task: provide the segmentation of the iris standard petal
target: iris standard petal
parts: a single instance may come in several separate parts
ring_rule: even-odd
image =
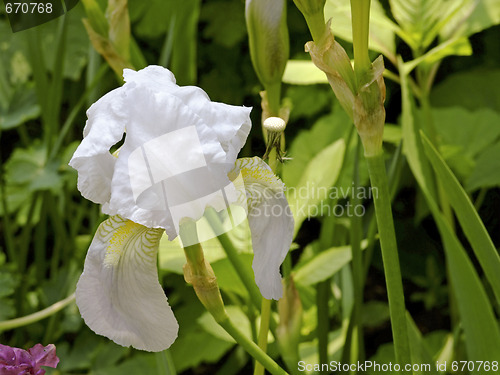
[[[117,214],[148,227],[164,228],[171,240],[177,236],[180,221],[185,218],[199,220],[207,206],[220,210],[226,207],[221,190],[228,184],[226,155],[216,134],[204,121],[177,97],[168,93],[158,93],[143,85],[127,89],[127,102],[129,106],[129,124],[126,137],[114,168],[110,201],[103,209],[106,214],[113,215]],[[171,109],[165,112],[164,108]]]
[[[76,294],[76,301],[82,316],[88,326],[96,333],[107,337],[122,346],[132,346],[138,349],[150,351],[160,351],[169,347],[177,337],[178,325],[163,290],[158,282],[157,265],[157,253],[163,230],[147,228],[118,216],[114,216],[109,218],[100,225],[89,249],[85,262],[84,270],[77,285]]]
[[[164,228],[171,240],[177,236],[180,222],[184,219],[199,220],[207,206],[220,211],[232,203],[223,191],[230,183],[227,174],[234,166],[237,155],[248,135],[251,125],[249,115],[251,109],[211,102],[204,91],[196,87],[178,87],[173,74],[163,67],[151,66],[137,72],[129,70],[124,71],[126,83],[118,89],[99,100],[91,109],[83,140],[70,163],[79,173],[79,188],[84,196],[103,205],[103,212],[109,215],[120,215],[139,224],[152,228]],[[118,157],[111,156],[108,149],[121,139],[126,126],[126,135]],[[120,109],[121,126],[116,126],[117,117],[113,115],[116,108]],[[100,121],[110,116],[110,124]]]
[[[238,159],[236,165],[240,171],[245,185],[248,207],[248,220],[251,232],[254,253],[253,268],[256,282],[263,296],[268,299],[280,299],[282,295],[282,288],[280,267],[287,254],[293,239],[294,220],[284,193],[284,185],[274,174],[266,163],[258,157]]]

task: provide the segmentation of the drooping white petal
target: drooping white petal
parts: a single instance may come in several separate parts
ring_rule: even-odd
[[[256,282],[263,296],[268,299],[280,299],[282,295],[282,288],[280,267],[287,254],[293,239],[294,220],[284,193],[284,185],[274,174],[265,162],[259,157],[238,159],[236,165],[239,169],[244,181],[248,206],[248,220],[252,236],[252,244],[254,252],[253,268]]]
[[[177,337],[178,325],[164,293],[158,281],[157,266],[157,253],[163,230],[147,228],[118,216],[112,216],[100,225],[89,249],[85,262],[84,270],[77,285],[76,294],[76,301],[82,316],[88,326],[96,333],[108,337],[120,345],[150,351],[160,351],[169,347]]]

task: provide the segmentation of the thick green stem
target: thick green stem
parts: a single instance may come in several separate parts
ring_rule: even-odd
[[[352,26],[353,39],[354,57],[354,69],[358,82],[360,82],[361,78],[371,67],[371,63],[368,52],[369,26],[370,0],[351,0]]]
[[[352,318],[354,321],[354,326],[353,333],[357,335],[353,337],[353,343],[357,349],[355,355],[357,356],[351,356],[351,363],[364,359],[362,317],[364,281],[363,263],[361,246],[362,234],[362,227],[361,218],[353,213],[351,220],[350,235],[352,254],[353,286],[354,290],[354,304]],[[361,148],[361,140],[358,138],[353,171],[353,190],[357,191],[359,184],[359,156]],[[353,209],[360,205],[360,201],[356,194],[353,194],[351,202]]]
[[[370,177],[381,246],[386,282],[389,304],[392,329],[396,360],[400,365],[410,364],[411,360],[408,336],[406,326],[405,305],[403,287],[398,254],[395,232],[391,208],[391,203],[385,167],[382,151],[377,155],[366,157],[367,164]]]
[[[266,89],[268,105],[269,115],[271,117],[279,117],[280,113],[281,103],[281,82],[277,82],[270,85],[266,85],[265,89]]]
[[[184,273],[186,281],[192,284],[197,296],[205,307],[214,318],[216,322],[230,334],[235,340],[240,345],[256,360],[262,364],[271,374],[281,375],[286,373],[278,364],[232,324],[226,312],[214,273],[209,263],[205,260],[202,248],[200,244],[184,247],[187,263],[184,268]],[[188,225],[186,230],[192,230]],[[181,238],[183,234],[181,227]]]

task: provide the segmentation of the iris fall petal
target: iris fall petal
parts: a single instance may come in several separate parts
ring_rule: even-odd
[[[236,165],[242,175],[245,187],[248,206],[248,220],[250,228],[254,253],[253,268],[256,282],[264,298],[279,300],[282,296],[282,288],[280,268],[291,245],[293,237],[294,221],[286,198],[284,194],[284,185],[274,174],[266,163],[258,157],[238,159]]]
[[[163,230],[148,228],[117,216],[112,216],[100,225],[90,247],[85,261],[84,270],[77,285],[76,301],[85,322],[94,332],[106,336],[122,346],[132,346],[138,349],[150,351],[160,351],[169,347],[177,337],[178,325],[163,290],[158,282],[157,265],[157,253]]]

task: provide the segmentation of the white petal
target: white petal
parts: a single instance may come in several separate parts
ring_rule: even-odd
[[[108,337],[118,344],[148,351],[161,351],[169,347],[177,337],[178,325],[161,286],[158,282],[157,266],[156,266],[159,243],[163,230],[147,228],[114,215],[100,225],[89,249],[85,262],[84,270],[77,285],[76,300],[82,316],[88,326],[96,333]]]
[[[236,164],[242,174],[245,186],[249,208],[248,220],[252,236],[252,244],[254,252],[253,268],[256,282],[263,296],[268,299],[280,299],[282,295],[282,288],[280,267],[288,252],[293,239],[294,220],[284,193],[284,185],[274,174],[262,159],[256,157],[239,159]]]
[[[186,87],[179,87],[177,91],[173,94],[180,98],[192,110],[212,129],[215,131],[223,149],[226,153],[227,173],[233,168],[236,159],[247,138],[251,128],[250,112],[252,108],[246,107],[228,105],[223,103],[212,102],[204,91],[197,87],[188,86]]]
[[[212,103],[204,91],[196,87],[178,87],[172,73],[166,69],[158,66],[151,66],[139,71],[124,70],[125,85],[100,99],[89,111],[89,119],[84,133],[85,137],[70,163],[79,173],[79,189],[85,197],[103,205],[103,212],[109,215],[119,215],[135,222],[151,228],[164,228],[170,239],[177,237],[179,223],[184,218],[199,220],[207,206],[219,211],[227,207],[223,191],[230,182],[226,174],[234,167],[237,154],[244,142],[250,129],[249,108],[230,106],[218,103]],[[119,154],[116,158],[109,154],[109,147],[121,140],[125,127],[127,133]]]
[[[78,171],[78,188],[84,197],[96,203],[103,204],[109,201],[111,193],[111,181],[116,160],[109,152],[110,148],[121,140],[127,123],[127,117],[123,107],[123,95],[119,88],[105,95],[90,107],[87,113],[88,119],[84,131],[84,138],[68,164]]]
[[[175,78],[172,72],[160,66],[151,65],[139,71],[135,71],[130,69],[124,69],[123,73],[124,81],[127,83],[131,83],[133,82],[140,85],[141,84],[147,85],[156,91],[162,91],[169,87],[177,87]]]
[[[170,238],[175,238],[178,233],[178,223],[184,218],[199,219],[208,205],[219,210],[225,208],[223,199],[222,206],[217,194],[228,184],[226,155],[215,132],[195,113],[178,98],[167,93],[157,93],[144,86],[137,86],[126,90],[130,124],[127,128],[127,135],[115,165],[109,204],[104,209],[107,214],[112,215],[118,214],[140,224],[150,227],[164,228]]]

